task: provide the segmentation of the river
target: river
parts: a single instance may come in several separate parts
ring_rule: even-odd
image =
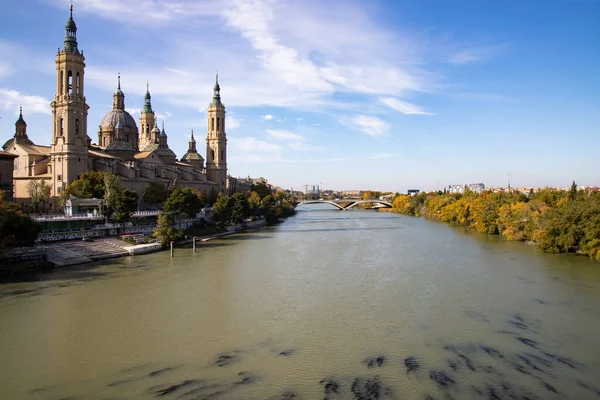
[[[177,399],[558,399],[600,399],[600,265],[574,255],[550,255],[537,252],[533,247],[423,219],[371,211],[336,211],[308,206],[278,226],[234,235],[200,244],[195,254],[191,248],[177,248],[172,259],[168,252],[112,260],[58,271],[27,281],[0,283],[0,397],[8,399],[109,399],[152,398]]]

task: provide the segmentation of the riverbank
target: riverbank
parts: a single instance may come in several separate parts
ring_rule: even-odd
[[[527,194],[517,192],[507,193],[479,193],[468,192],[464,194],[452,193],[422,193],[414,196],[402,195],[396,196],[393,201],[393,211],[400,214],[423,217],[469,228],[482,233],[501,235],[511,241],[524,241],[532,244],[540,251],[550,253],[568,253],[585,254],[595,261],[600,261],[600,193],[579,191],[575,184],[571,191],[563,191],[547,189]]]
[[[133,245],[128,244],[115,237],[109,238],[101,238],[91,242],[73,241],[75,242],[65,242],[47,247],[48,254],[48,260],[57,268],[113,258],[146,254],[167,250],[158,242],[152,243]],[[175,247],[185,245],[193,242],[194,238],[199,242],[204,242],[221,237],[248,230],[260,228],[266,226],[266,221],[263,220],[259,221],[255,221],[250,225],[234,225],[231,229],[224,232],[207,234],[208,235],[189,236],[184,239],[174,243]]]

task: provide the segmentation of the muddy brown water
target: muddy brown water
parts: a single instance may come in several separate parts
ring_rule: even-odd
[[[0,399],[128,399],[133,398],[198,399],[600,399],[600,265],[578,256],[541,254],[529,246],[417,218],[367,211],[335,211],[307,205],[298,215],[277,226],[202,243],[194,254],[191,248],[177,249],[172,259],[167,252],[125,258],[62,270],[25,281],[0,283]]]

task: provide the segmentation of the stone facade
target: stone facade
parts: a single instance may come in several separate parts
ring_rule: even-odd
[[[98,128],[98,143],[93,143],[88,133],[88,108],[85,96],[85,57],[78,47],[76,36],[77,28],[73,19],[72,5],[71,14],[67,22],[64,46],[56,55],[56,93],[52,102],[52,133],[50,146],[35,145],[26,135],[26,124],[21,113],[16,125],[15,135],[4,144],[3,151],[17,156],[13,170],[15,200],[21,203],[29,202],[27,186],[31,180],[46,180],[51,187],[51,210],[59,211],[66,186],[78,178],[84,171],[95,170],[117,174],[122,186],[141,195],[151,181],[162,183],[168,188],[176,184],[185,187],[192,187],[206,194],[212,191],[226,193],[229,186],[227,173],[225,119],[225,108],[220,99],[220,88],[217,75],[212,102],[208,111],[207,147],[206,168],[202,156],[197,153],[195,140],[192,135],[188,151],[180,162],[168,145],[168,138],[164,128],[159,129],[151,103],[148,86],[139,122],[139,130],[134,118],[125,110],[125,95],[121,88],[121,81],[119,76],[116,91],[113,96],[113,109],[106,114]]]

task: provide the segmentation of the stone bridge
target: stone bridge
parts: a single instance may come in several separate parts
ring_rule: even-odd
[[[382,200],[377,200],[353,200],[341,201],[337,202],[328,200],[308,200],[299,202],[296,207],[303,205],[312,204],[328,204],[332,205],[336,207],[340,210],[347,210],[352,208],[360,204],[364,204],[368,203],[377,204],[384,208],[392,208],[392,204],[386,201]]]

